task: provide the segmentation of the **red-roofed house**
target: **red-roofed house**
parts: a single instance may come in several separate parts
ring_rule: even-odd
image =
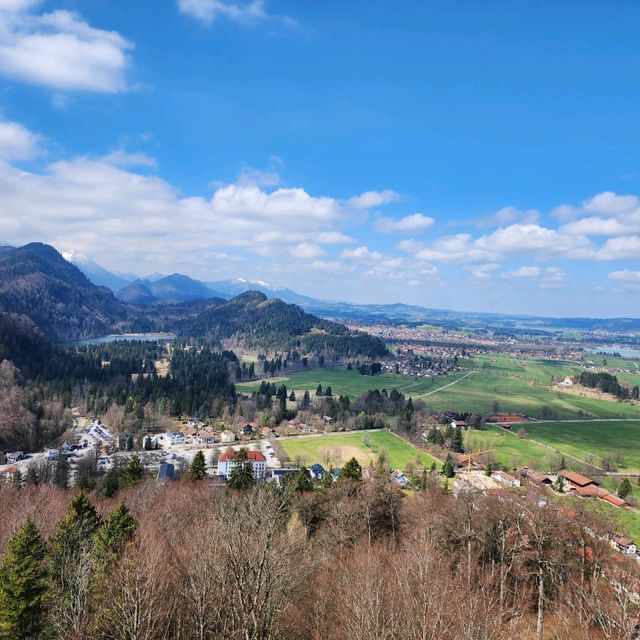
[[[637,551],[636,545],[628,538],[615,535],[611,536],[611,543],[613,547],[625,555],[635,555]]]
[[[585,487],[595,483],[592,479],[588,477],[576,472],[563,470],[558,474],[563,476],[570,484],[576,487]]]
[[[242,462],[235,460],[239,452],[229,449],[220,455],[218,463],[218,475],[223,475],[228,479],[234,467]],[[258,451],[247,451],[247,461],[252,465],[253,474],[256,479],[264,479],[266,474],[266,459],[264,455]]]

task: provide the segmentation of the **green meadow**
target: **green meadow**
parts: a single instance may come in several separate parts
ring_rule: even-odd
[[[303,436],[281,440],[280,443],[292,461],[298,458],[308,466],[316,462],[326,466],[330,464],[337,468],[353,456],[364,466],[376,461],[383,450],[386,452],[388,463],[393,468],[405,469],[409,463],[428,468],[435,462],[439,469],[442,463],[394,434],[386,431],[359,431],[355,432],[310,436]]]

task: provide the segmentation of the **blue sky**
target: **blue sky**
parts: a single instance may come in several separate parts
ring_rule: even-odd
[[[208,281],[240,276],[270,281],[318,297],[364,302],[404,302],[467,310],[602,316],[640,314],[640,108],[638,23],[640,6],[635,0],[542,2],[436,1],[431,2],[162,0],[136,2],[0,0],[0,240],[13,244],[39,240],[84,253],[111,270],[138,274],[179,271]]]

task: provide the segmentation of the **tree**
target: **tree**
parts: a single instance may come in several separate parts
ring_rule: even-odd
[[[0,567],[0,637],[4,640],[36,640],[43,635],[45,620],[45,602],[47,593],[46,576],[44,565],[45,547],[34,520],[28,519],[17,534],[9,542],[6,555]]]
[[[308,409],[310,405],[310,395],[308,390],[305,390],[303,397],[301,408],[304,410]]]
[[[625,499],[632,493],[632,488],[631,484],[627,478],[624,478],[619,485],[617,493],[620,498]]]
[[[489,477],[492,476],[493,470],[493,466],[491,462],[489,462],[486,464],[485,471],[485,475]]]
[[[67,511],[55,529],[50,541],[49,548],[52,614],[51,621],[59,635],[71,635],[71,637],[80,637],[87,622],[92,571],[91,553],[93,546],[93,538],[101,525],[101,520],[94,507],[85,494],[81,492],[72,501]]]
[[[324,395],[323,394],[323,389],[322,384],[319,384],[316,390],[316,397]]]
[[[292,490],[298,493],[302,493],[310,491],[313,491],[313,484],[307,469],[303,464],[296,473],[286,477],[288,487],[290,486]]]
[[[453,463],[452,455],[448,453],[442,468],[442,473],[445,478],[450,478],[454,477],[455,473]]]
[[[292,389],[289,395],[289,401],[293,401],[292,402],[296,401],[296,396],[294,390]]]
[[[354,456],[342,467],[340,474],[340,480],[350,479],[358,481],[362,480],[362,467]]]
[[[121,474],[121,483],[123,487],[130,487],[135,485],[143,479],[145,474],[145,469],[138,455],[134,454],[128,461]]]
[[[200,449],[195,455],[193,460],[190,466],[189,473],[189,479],[193,481],[198,481],[203,480],[206,476],[206,463],[204,454]]]
[[[121,501],[109,514],[103,525],[98,531],[95,536],[93,551],[93,555],[96,565],[101,568],[105,567],[110,562],[118,557],[123,550],[126,544],[132,540],[134,536],[138,526],[137,520],[133,517],[125,503]]]
[[[238,491],[245,491],[253,487],[256,483],[254,475],[252,465],[248,460],[240,460],[238,459],[240,452],[236,456],[236,463],[229,474],[228,485],[231,488]]]

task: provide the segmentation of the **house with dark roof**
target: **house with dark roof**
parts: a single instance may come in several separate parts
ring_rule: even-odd
[[[326,472],[323,466],[317,463],[311,465],[309,469],[309,473],[312,479],[317,480],[322,480]]]

